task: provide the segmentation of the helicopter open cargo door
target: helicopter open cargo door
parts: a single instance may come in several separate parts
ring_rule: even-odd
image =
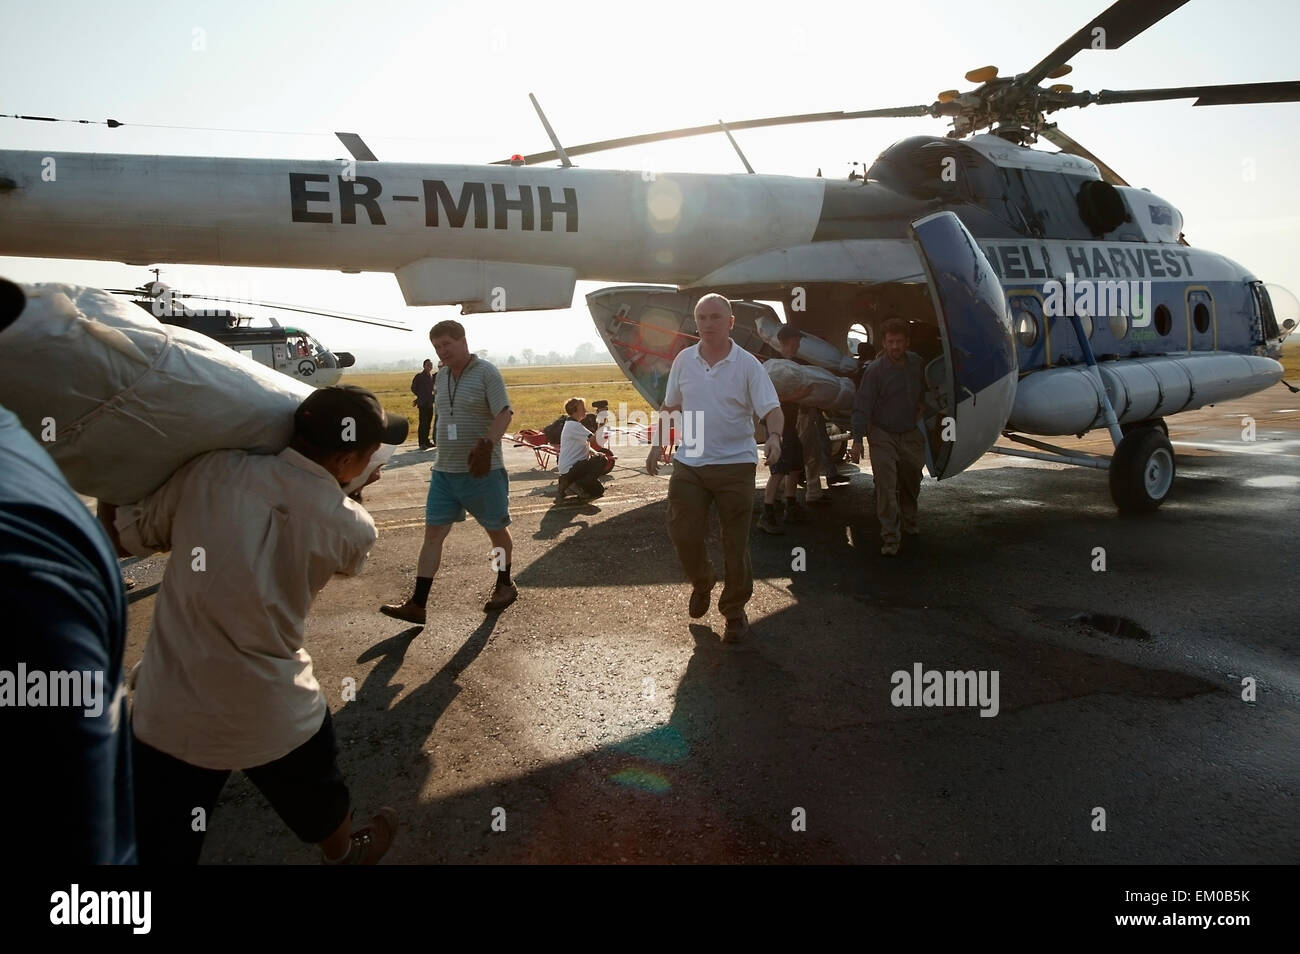
[[[620,368],[651,407],[662,406],[668,375],[676,354],[698,342],[693,313],[698,294],[683,293],[666,286],[630,285],[603,288],[585,296],[595,325],[604,343]],[[733,301],[734,325],[731,336],[737,344],[761,358],[780,356],[763,339],[756,327],[760,319],[780,324],[775,311],[768,305],[759,302]]]
[[[1018,363],[1006,301],[1001,284],[978,244],[953,212],[941,212],[913,222],[909,231],[918,248],[929,284],[943,347],[942,356],[930,361],[925,370],[926,385],[939,411],[926,419],[931,474],[939,480],[960,473],[992,447],[1007,423],[1015,398],[1018,375]]]

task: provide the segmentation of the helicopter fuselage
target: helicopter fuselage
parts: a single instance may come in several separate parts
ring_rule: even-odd
[[[733,298],[782,301],[791,324],[831,342],[843,342],[852,325],[871,332],[890,312],[933,324],[935,315],[909,224],[946,210],[955,214],[982,250],[1001,284],[1012,319],[1019,375],[1085,363],[1084,350],[1067,319],[1082,315],[1093,352],[1101,362],[1183,353],[1216,352],[1262,355],[1276,349],[1279,333],[1260,281],[1231,259],[1182,243],[1182,216],[1172,204],[1147,191],[1109,185],[1087,159],[1022,148],[990,135],[965,141],[916,136],[887,148],[864,176],[847,181],[763,175],[688,174],[560,168],[81,154],[0,151],[0,255],[393,272],[410,305],[460,304],[464,313],[568,308],[578,279],[663,283],[687,291],[717,290]],[[1255,391],[1275,380],[1272,362],[1248,388]]]

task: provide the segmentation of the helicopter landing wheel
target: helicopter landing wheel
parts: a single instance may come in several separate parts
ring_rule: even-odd
[[[1121,513],[1151,512],[1159,508],[1171,492],[1176,471],[1175,458],[1171,443],[1159,426],[1154,424],[1132,431],[1124,437],[1111,459],[1109,470],[1109,482],[1112,498]]]

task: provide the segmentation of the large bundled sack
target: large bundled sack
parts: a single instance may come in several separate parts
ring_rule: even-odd
[[[858,364],[854,358],[837,349],[828,342],[806,331],[802,331],[796,356],[807,363],[841,375],[855,374]],[[778,335],[784,325],[773,315],[762,315],[754,323],[760,337],[776,351],[782,351]]]
[[[99,289],[59,284],[22,285],[28,303],[18,318],[0,333],[0,400],[46,448],[77,492],[116,504],[131,504],[153,491],[186,461],[201,453],[227,447],[276,454],[292,440],[294,410],[314,388],[260,364],[195,331],[162,324],[138,306]]]
[[[856,391],[853,381],[836,375],[822,368],[804,365],[785,359],[769,359],[764,366],[782,402],[793,400],[801,406],[829,411],[847,412],[852,409]]]

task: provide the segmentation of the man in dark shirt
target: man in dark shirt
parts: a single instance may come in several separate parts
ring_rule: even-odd
[[[876,490],[877,513],[881,528],[882,555],[893,556],[899,552],[900,532],[910,535],[917,534],[917,505],[926,440],[916,425],[923,413],[924,378],[921,356],[907,350],[909,337],[906,323],[896,317],[884,323],[883,338],[884,353],[871,362],[864,374],[854,404],[851,425],[852,445],[850,456],[855,463],[862,459],[864,433],[869,441],[871,467]]]
[[[803,519],[795,494],[799,469],[804,466],[804,452],[799,433],[800,407],[798,403],[812,390],[810,386],[787,398],[781,404],[784,426],[781,442],[781,455],[777,462],[770,465],[770,475],[765,488],[763,512],[757,524],[760,530],[770,534],[784,534],[776,507],[778,493],[783,489],[785,500],[784,523],[797,523]],[[802,333],[788,325],[783,325],[776,336],[782,357],[787,360],[800,361],[796,357]]]
[[[415,396],[414,404],[418,409],[419,416],[417,432],[420,450],[424,450],[437,445],[435,441],[431,440],[431,426],[433,418],[436,374],[433,370],[433,362],[427,358],[423,363],[423,370],[415,375],[411,385],[411,391]]]
[[[130,744],[123,673],[126,607],[118,565],[107,535],[68,485],[53,461],[10,412],[0,407],[0,600],[6,608],[6,635],[0,642],[0,740],[13,775],[0,798],[0,809],[11,822],[6,843],[14,858],[57,860],[65,864],[135,864],[137,857],[133,817]]]

